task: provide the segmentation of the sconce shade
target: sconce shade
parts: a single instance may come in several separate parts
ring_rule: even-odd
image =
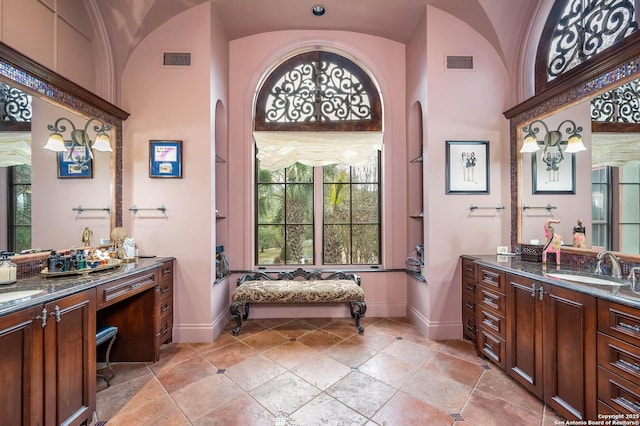
[[[526,153],[535,152],[539,150],[540,148],[534,135],[532,134],[528,134],[524,139],[522,147],[520,151],[522,153]]]
[[[63,136],[59,133],[51,133],[46,144],[45,144],[44,148],[51,151],[60,152],[66,152],[67,150],[64,141]]]
[[[108,135],[104,133],[101,133],[97,135],[92,148],[97,151],[106,152],[112,152],[112,149],[110,145],[110,140]]]
[[[578,134],[574,134],[568,138],[568,142],[567,147],[565,151],[567,153],[574,153],[587,150],[582,141],[582,137]]]

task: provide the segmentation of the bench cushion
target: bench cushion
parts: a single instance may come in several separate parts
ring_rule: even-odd
[[[258,280],[254,281],[247,281],[238,286],[233,292],[232,301],[237,302],[264,303],[308,303],[364,301],[364,290],[352,280],[309,280],[305,281],[295,280],[283,280],[267,281]]]

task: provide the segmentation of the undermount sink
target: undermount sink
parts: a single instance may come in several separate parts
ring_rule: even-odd
[[[586,284],[600,285],[611,286],[621,286],[625,285],[625,283],[606,278],[607,277],[597,277],[590,275],[575,274],[569,273],[555,272],[546,273],[546,276],[563,280]]]
[[[35,295],[43,292],[43,290],[23,290],[21,291],[13,291],[4,293],[0,293],[0,303],[5,303],[23,299],[27,299]]]

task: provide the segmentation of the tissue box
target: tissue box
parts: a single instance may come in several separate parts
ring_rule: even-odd
[[[521,244],[521,259],[527,261],[542,262],[543,245]]]

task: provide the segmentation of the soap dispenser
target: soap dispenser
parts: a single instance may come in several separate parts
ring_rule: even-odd
[[[16,282],[17,278],[17,265],[9,260],[9,252],[2,252],[0,260],[0,285],[11,284]]]

